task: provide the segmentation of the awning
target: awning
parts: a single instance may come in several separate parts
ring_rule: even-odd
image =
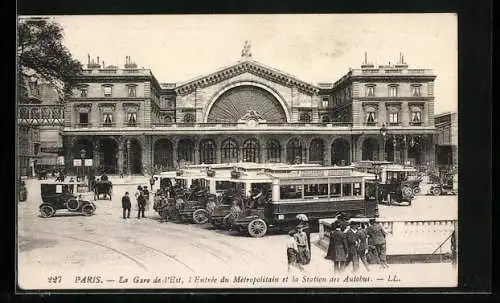
[[[56,165],[57,163],[57,159],[58,155],[55,153],[46,153],[40,152],[37,156],[36,160],[36,164],[39,165]]]

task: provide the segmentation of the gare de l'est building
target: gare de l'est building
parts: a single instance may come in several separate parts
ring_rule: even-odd
[[[160,83],[149,69],[140,68],[127,56],[123,68],[101,65],[99,59],[88,59],[87,69],[78,78],[78,85],[65,105],[63,137],[65,163],[68,169],[72,169],[73,159],[93,159],[93,166],[109,173],[124,173],[139,174],[151,172],[151,169],[174,170],[180,163],[203,164],[245,162],[320,163],[326,165],[340,165],[362,160],[385,160],[414,165],[433,165],[435,160],[434,91],[435,74],[430,69],[409,69],[402,56],[397,64],[376,66],[365,61],[359,69],[352,69],[335,82],[311,84],[281,71],[262,64],[252,59],[249,48],[245,48],[239,61],[232,65],[182,83]]]

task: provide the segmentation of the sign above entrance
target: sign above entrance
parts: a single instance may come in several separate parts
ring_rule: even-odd
[[[73,166],[82,166],[82,160],[80,159],[73,159]]]
[[[84,162],[84,166],[90,167],[93,166],[93,159],[85,159]]]

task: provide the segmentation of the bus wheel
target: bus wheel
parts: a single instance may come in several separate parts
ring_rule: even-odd
[[[203,224],[208,222],[208,212],[204,209],[197,209],[193,214],[193,221],[197,224]]]
[[[267,231],[267,224],[261,219],[254,219],[256,220],[252,220],[248,225],[248,231],[251,237],[261,237],[265,235]]]

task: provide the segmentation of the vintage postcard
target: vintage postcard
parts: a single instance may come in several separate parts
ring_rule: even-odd
[[[17,165],[17,284],[21,290],[183,289],[342,288],[457,287],[458,191],[457,18],[455,14],[308,14],[302,15],[156,15],[18,16]]]

